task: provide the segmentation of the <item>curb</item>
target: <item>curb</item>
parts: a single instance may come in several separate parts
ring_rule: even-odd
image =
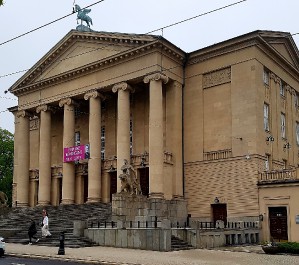
[[[11,257],[28,258],[38,259],[45,260],[52,260],[70,262],[78,262],[88,264],[108,265],[141,265],[143,264],[132,263],[112,262],[100,260],[88,259],[80,259],[76,258],[68,257],[63,258],[63,257],[48,255],[50,256],[45,255],[33,254],[28,254],[10,253],[5,253],[4,257],[7,256]]]

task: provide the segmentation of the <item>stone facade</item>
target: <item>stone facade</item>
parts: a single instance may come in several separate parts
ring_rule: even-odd
[[[299,75],[298,50],[288,32],[256,31],[187,54],[165,39],[157,36],[99,32],[80,32],[72,30],[8,90],[18,97],[18,106],[10,108],[15,117],[15,152],[13,190],[13,205],[23,207],[41,205],[77,204],[99,202],[110,202],[113,194],[121,190],[120,174],[124,159],[128,160],[135,170],[143,193],[147,198],[131,204],[144,203],[143,211],[152,211],[153,200],[166,211],[171,212],[171,203],[186,201],[187,207],[175,213],[178,220],[185,219],[188,213],[194,221],[255,221],[263,219],[264,239],[270,238],[271,231],[267,227],[268,204],[266,186],[260,185],[264,172],[270,172],[282,176],[279,172],[290,169],[294,188],[284,190],[291,199],[298,191],[296,187],[298,180],[296,168],[298,167]],[[79,144],[90,144],[90,157],[76,162],[63,163],[63,149]],[[298,208],[292,200],[282,202],[273,200],[270,207],[295,207],[296,211],[289,211],[287,218],[289,236],[296,230],[295,215]],[[124,212],[125,216],[144,219],[147,213],[131,215],[128,209],[118,205],[116,211]],[[172,214],[160,214],[160,210],[151,215],[171,218]],[[282,181],[279,187],[286,185]],[[299,240],[296,236],[291,240]]]

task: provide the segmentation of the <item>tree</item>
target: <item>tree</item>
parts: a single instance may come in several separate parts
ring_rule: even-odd
[[[6,130],[0,128],[0,190],[4,192],[5,192],[8,197],[8,204],[11,205],[12,201],[12,187],[13,177],[13,173],[14,145],[14,138],[13,134]]]
[[[0,6],[3,5],[3,0],[0,0]]]

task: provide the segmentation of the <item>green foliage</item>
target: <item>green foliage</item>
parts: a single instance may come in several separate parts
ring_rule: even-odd
[[[4,192],[5,192],[9,199],[8,204],[11,205],[12,191],[13,173],[13,169],[14,147],[14,138],[13,134],[6,130],[0,128],[0,190]]]
[[[279,248],[279,252],[282,253],[288,253],[295,254],[299,254],[299,243],[295,242],[281,242],[283,243],[278,243]]]
[[[3,0],[0,0],[0,6],[3,5]]]

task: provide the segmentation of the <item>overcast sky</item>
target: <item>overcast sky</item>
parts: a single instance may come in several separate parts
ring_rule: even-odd
[[[299,32],[298,14],[299,10],[299,0],[249,0],[245,1],[229,0],[133,0],[104,0],[100,1],[68,0],[53,0],[49,1],[33,0],[4,0],[5,5],[0,7],[1,26],[0,41],[0,127],[14,132],[14,117],[6,109],[17,105],[17,99],[10,93],[5,94],[4,91],[10,88],[24,73],[12,74],[17,72],[29,69],[56,44],[72,29],[77,27],[76,13],[65,18],[17,39],[8,41],[16,37],[67,15],[71,13],[74,2],[82,8],[97,2],[99,3],[90,7],[91,11],[89,15],[93,21],[92,30],[99,31],[130,33],[146,33],[197,16],[197,18],[151,33],[155,35],[161,35],[186,52],[190,52],[255,30],[264,30],[283,31],[295,34]],[[292,36],[299,47],[299,34]],[[230,5],[232,6],[222,9],[220,8]],[[221,9],[214,12],[209,12],[217,9]]]

